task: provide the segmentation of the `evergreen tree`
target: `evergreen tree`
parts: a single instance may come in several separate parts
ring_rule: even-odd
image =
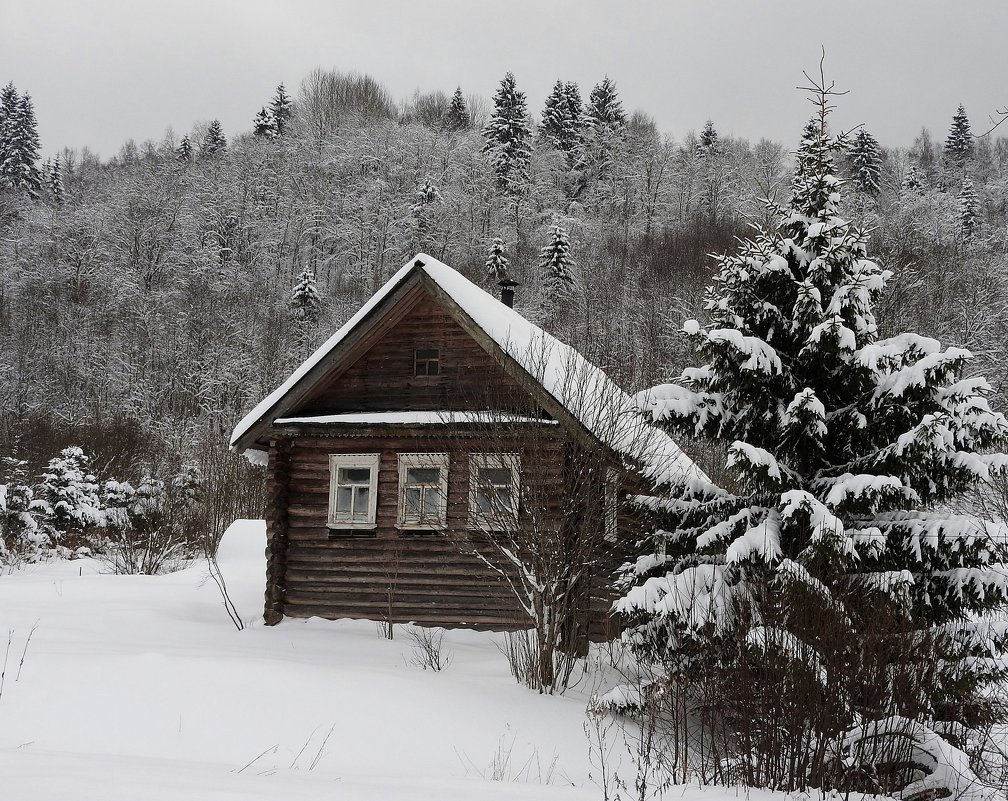
[[[511,280],[509,269],[509,261],[505,255],[505,246],[503,241],[500,237],[496,237],[493,241],[488,252],[486,263],[487,274],[491,280],[499,284],[507,282]]]
[[[0,187],[10,186],[10,182],[7,178],[5,166],[10,158],[14,132],[14,127],[17,121],[19,98],[14,84],[10,82],[0,92]]]
[[[546,99],[543,110],[538,135],[539,139],[555,149],[561,150],[567,134],[568,124],[568,104],[564,84],[561,80],[557,80],[551,92]]]
[[[901,184],[901,188],[906,192],[912,192],[910,193],[920,192],[922,188],[922,184],[917,174],[916,166],[911,164]]]
[[[103,524],[102,508],[95,476],[91,472],[90,460],[79,447],[72,446],[65,449],[50,461],[40,480],[31,508],[41,515],[44,528],[54,542],[60,545],[65,535],[80,535],[88,528]]]
[[[411,206],[411,210],[414,215],[421,213],[424,208],[433,204],[441,199],[441,195],[436,185],[434,185],[430,177],[427,177],[423,183],[417,188],[415,203]]]
[[[306,266],[303,271],[298,282],[292,290],[290,298],[290,306],[297,320],[313,326],[318,320],[321,313],[322,305],[321,297],[318,291],[315,274]]]
[[[277,88],[271,106],[271,111],[273,124],[273,128],[277,135],[284,135],[292,113],[292,102],[287,94],[283,82]]]
[[[40,146],[33,105],[30,96],[25,94],[18,100],[16,108],[11,116],[5,116],[5,145],[4,161],[0,168],[0,172],[6,185],[14,190],[25,191],[32,195],[36,195],[42,183],[42,175],[38,167]]]
[[[713,155],[719,151],[719,146],[718,135],[712,120],[708,119],[700,135],[698,144],[699,154],[703,156]]]
[[[178,160],[185,163],[191,162],[193,159],[193,150],[191,142],[188,136],[184,135],[175,151]]]
[[[684,370],[677,383],[651,389],[639,398],[652,419],[685,437],[701,436],[727,449],[731,492],[696,474],[651,507],[657,519],[650,549],[626,572],[627,593],[616,607],[626,615],[640,658],[664,665],[663,682],[698,681],[719,705],[721,723],[732,731],[740,775],[750,786],[839,786],[852,775],[815,743],[838,741],[854,726],[896,715],[938,727],[963,747],[970,728],[1000,721],[1004,712],[988,695],[1002,675],[1003,636],[983,630],[981,616],[1007,601],[1003,549],[983,520],[949,511],[954,500],[1008,467],[1008,457],[995,451],[1008,441],[1008,422],[987,404],[991,388],[982,378],[961,378],[973,356],[911,332],[880,339],[872,309],[891,274],[867,257],[867,233],[838,216],[842,197],[832,161],[845,144],[827,136],[830,88],[819,85],[817,126],[805,128],[791,207],[770,206],[777,221],[721,258],[705,300],[708,322],[684,324],[702,363]]]
[[[262,107],[261,111],[257,114],[254,120],[254,136],[261,137],[271,138],[277,134],[274,121],[272,114]]]
[[[482,133],[485,139],[483,151],[490,159],[502,187],[514,191],[525,179],[531,154],[530,145],[530,131],[527,115],[526,95],[517,89],[514,75],[508,71],[494,98],[494,110]]]
[[[880,190],[880,181],[882,156],[878,141],[866,130],[862,127],[855,136],[848,153],[848,162],[854,185],[861,193],[871,196],[877,195]]]
[[[626,125],[626,116],[616,90],[615,84],[606,76],[601,83],[596,85],[591,92],[587,114],[596,128],[607,128],[620,133]]]
[[[558,225],[554,225],[550,242],[541,250],[538,267],[545,286],[548,290],[553,292],[567,289],[573,286],[574,281],[571,270],[575,263],[570,256],[570,247],[566,231]]]
[[[218,120],[214,119],[210,124],[205,134],[201,147],[201,154],[205,157],[213,157],[224,152],[227,145],[226,139],[223,134],[221,126]]]
[[[970,124],[963,106],[959,105],[957,111],[953,117],[948,136],[945,143],[944,150],[946,157],[957,166],[962,167],[973,152],[973,137],[970,128]]]
[[[47,174],[48,187],[56,205],[62,205],[65,194],[65,190],[63,180],[63,171],[61,165],[60,156],[57,154],[50,165]]]
[[[0,461],[0,564],[11,564],[21,560],[36,561],[40,548],[45,545],[45,539],[31,510],[34,496],[33,490],[28,481],[26,462],[10,457],[2,457]]]
[[[969,241],[975,233],[979,225],[978,199],[971,179],[967,178],[963,180],[960,192],[958,196],[958,215],[961,234],[964,241]]]
[[[445,117],[445,128],[452,132],[456,132],[468,129],[472,125],[468,110],[460,87],[457,87],[453,95]]]

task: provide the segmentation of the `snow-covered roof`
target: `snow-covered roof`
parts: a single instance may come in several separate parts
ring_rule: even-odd
[[[485,423],[492,422],[557,424],[555,420],[510,414],[489,410],[487,411],[407,411],[328,414],[280,418],[274,421],[276,425],[377,424],[398,424],[402,425],[425,424]]]
[[[692,475],[704,477],[702,472],[665,433],[646,422],[629,396],[609,379],[602,370],[589,362],[574,349],[541,329],[445,264],[422,252],[407,263],[344,325],[319,348],[284,382],[238,423],[231,437],[232,446],[275,409],[306,375],[330,353],[380,304],[418,270],[438,287],[462,312],[590,433],[658,483],[672,483]]]

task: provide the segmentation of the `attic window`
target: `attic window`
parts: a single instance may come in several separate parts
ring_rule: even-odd
[[[439,349],[433,348],[419,348],[414,350],[414,376],[436,376],[440,374],[440,354]]]

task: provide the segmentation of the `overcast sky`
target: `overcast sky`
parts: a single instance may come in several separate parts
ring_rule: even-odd
[[[491,4],[474,0],[328,0],[118,0],[0,0],[0,85],[10,80],[34,97],[44,152],[85,145],[108,157],[126,140],[160,139],[168,126],[185,133],[197,122],[219,117],[227,135],[250,128],[255,114],[281,81],[293,89],[313,66],[369,72],[401,99],[416,90],[455,89],[490,96],[506,70],[514,71],[536,114],[556,78],[578,81],[584,95],[606,73],[615,80],[627,110],[644,109],[677,138],[712,118],[719,130],[755,140],[766,135],[793,147],[811,108],[797,89],[804,69],[817,69],[821,44],[826,48],[828,74],[851,93],[840,100],[836,121],[846,127],[863,122],[885,145],[909,144],[923,124],[942,138],[958,103],[964,104],[977,133],[995,109],[1008,103],[1008,3],[1003,0],[865,0],[826,2],[772,0],[632,2],[500,0]]]

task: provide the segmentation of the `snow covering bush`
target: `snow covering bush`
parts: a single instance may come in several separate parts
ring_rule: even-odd
[[[135,574],[156,574],[177,568],[185,558],[193,556],[200,546],[196,514],[202,503],[202,480],[195,466],[187,466],[167,484],[148,475],[134,488],[129,482],[107,481],[103,487],[104,524],[108,533],[108,540],[103,557],[116,573]]]
[[[867,233],[839,216],[841,182],[834,176],[833,157],[845,144],[827,135],[830,91],[824,82],[814,88],[820,113],[804,131],[790,206],[769,205],[777,223],[718,259],[718,271],[706,298],[707,322],[684,325],[704,364],[685,369],[679,381],[641,394],[643,412],[682,436],[701,436],[727,449],[730,483],[724,488],[699,477],[639,505],[655,526],[646,552],[624,569],[624,594],[615,607],[627,622],[625,637],[640,662],[635,676],[600,702],[660,723],[674,777],[794,790],[808,786],[872,789],[914,795],[922,753],[930,755],[933,788],[954,795],[975,778],[964,755],[968,741],[1007,721],[1006,707],[992,690],[1004,682],[1005,629],[988,625],[985,614],[1004,608],[1008,595],[1005,526],[952,510],[961,497],[1007,468],[1008,421],[987,403],[991,388],[981,377],[962,378],[973,356],[911,332],[880,339],[872,309],[891,274],[867,257]],[[893,737],[899,727],[889,721],[906,721],[912,745],[883,765],[864,749],[864,727],[884,728]],[[865,775],[875,776],[876,787],[865,787]]]

